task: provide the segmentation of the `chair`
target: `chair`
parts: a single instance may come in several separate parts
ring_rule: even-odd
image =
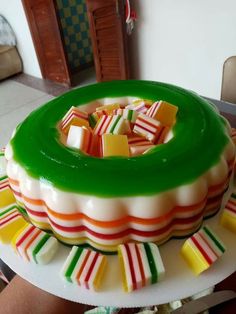
[[[15,74],[22,72],[22,63],[21,59],[17,50],[15,46],[0,45],[0,80],[4,79]]]
[[[11,27],[5,18],[1,15],[0,16],[0,80],[4,79],[10,76],[18,73],[22,71],[22,62],[19,54],[16,47],[16,39],[13,31]]]
[[[222,85],[221,90],[221,100],[229,102],[236,104],[236,56],[231,56],[233,57],[230,57],[224,62],[223,69]]]

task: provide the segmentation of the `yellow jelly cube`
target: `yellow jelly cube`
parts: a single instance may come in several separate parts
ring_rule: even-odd
[[[138,100],[133,100],[132,103],[134,106],[139,106],[141,104],[145,104],[146,107],[150,107],[151,106],[153,102],[151,100],[143,99],[136,99]]]
[[[8,187],[7,189],[5,189],[1,191],[0,192],[0,208],[2,208],[11,204],[15,203],[15,201],[16,201],[14,196],[12,192]]]
[[[183,257],[187,263],[194,272],[197,275],[207,269],[215,262],[220,258],[225,251],[225,247],[223,243],[213,231],[207,226],[203,226],[199,231],[194,234],[188,239],[186,241],[181,249],[181,253]]]
[[[198,250],[197,250],[191,245],[189,240],[187,240],[184,244],[181,250],[181,254],[184,259],[188,265],[193,271],[196,275],[198,275],[202,272],[208,268],[209,268],[209,264],[205,261],[204,257],[200,254]]]
[[[1,208],[0,215],[0,241],[3,243],[10,243],[13,237],[16,233],[20,229],[26,225],[27,223],[25,220],[19,213],[16,206],[10,206],[12,207],[5,208]]]
[[[124,156],[129,157],[129,150],[128,139],[126,135],[119,135],[107,134],[103,134],[102,137],[102,151],[103,157],[116,156]]]
[[[118,109],[120,108],[120,104],[116,103],[113,103],[115,104],[111,104],[102,106],[96,108],[96,111],[103,111],[103,110],[108,114],[112,114],[112,113],[114,109]]]
[[[66,134],[68,134],[71,124],[72,125],[80,127],[85,127],[89,128],[89,124],[88,120],[87,120],[74,116],[63,128],[63,132]]]
[[[166,126],[170,126],[174,124],[176,119],[176,115],[178,110],[178,107],[169,103],[164,101],[160,101],[157,109],[154,116],[151,117],[161,122],[162,125]]]
[[[231,231],[235,233],[236,233],[236,213],[232,211],[225,209],[222,214],[220,222],[222,226]]]
[[[234,189],[234,190],[227,202],[223,211],[220,222],[222,226],[223,226],[233,232],[236,233],[236,189]]]

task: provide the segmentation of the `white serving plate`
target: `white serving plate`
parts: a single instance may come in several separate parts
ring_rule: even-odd
[[[6,245],[0,244],[0,258],[14,271],[22,277],[34,285],[46,291],[55,295],[75,302],[99,306],[99,305],[121,307],[140,307],[166,303],[175,300],[179,300],[197,293],[214,285],[221,281],[231,274],[236,270],[236,249],[235,247],[236,235],[220,226],[219,215],[205,221],[220,238],[226,246],[226,251],[222,257],[206,271],[200,275],[196,277],[187,266],[179,253],[184,240],[177,240],[173,239],[160,247],[160,251],[166,270],[166,275],[163,281],[156,284],[128,294],[122,291],[121,275],[117,256],[108,256],[108,266],[99,292],[93,292],[81,287],[63,281],[59,274],[62,266],[70,250],[71,249],[60,243],[59,251],[51,263],[47,265],[36,265],[25,262],[15,254],[10,245]]]

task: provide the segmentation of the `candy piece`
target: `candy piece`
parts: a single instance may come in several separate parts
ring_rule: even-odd
[[[5,171],[3,167],[2,169],[2,173],[4,176],[3,175],[0,179],[0,207],[5,207],[14,203],[15,203],[15,199],[13,194],[11,190],[10,189],[8,177],[5,175]]]
[[[94,128],[99,119],[103,114],[102,112],[95,112],[89,115],[89,122],[91,127]]]
[[[153,143],[158,142],[158,139],[161,138],[163,132],[165,128],[161,124],[160,122],[143,114],[140,114],[137,119],[135,123],[133,131],[134,131],[134,133],[138,134],[144,137]]]
[[[112,116],[109,116],[103,115],[98,121],[95,127],[94,128],[93,133],[96,135],[102,136],[100,135],[105,134],[107,128],[112,118]]]
[[[143,154],[150,150],[152,148],[156,146],[154,145],[146,145],[142,146],[130,146],[130,154],[131,156],[135,156]]]
[[[71,147],[79,149],[84,152],[87,153],[89,153],[91,149],[92,141],[92,134],[90,130],[84,127],[75,126],[71,125],[69,131],[67,141],[67,145]]]
[[[1,177],[0,180],[0,192],[4,190],[9,188],[10,187],[9,185],[9,181],[7,176],[3,176],[5,177]]]
[[[3,152],[1,152],[0,155],[0,179],[1,181],[3,176],[4,178],[6,175],[6,160]]]
[[[118,109],[120,108],[120,104],[108,104],[110,105],[106,105],[98,107],[96,109],[97,112],[101,112],[106,115],[112,114],[114,109]]]
[[[105,133],[114,134],[122,134],[126,133],[128,125],[127,126],[126,122],[122,116],[118,115],[114,115],[111,120],[107,128]]]
[[[89,151],[89,153],[91,156],[100,157],[102,156],[101,149],[101,137],[97,135],[93,135],[92,138],[92,142],[91,147]]]
[[[126,135],[117,135],[107,134],[103,134],[102,137],[102,155],[103,157],[118,156],[124,156],[128,157],[129,155],[129,151],[128,140]]]
[[[193,271],[197,275],[209,268],[211,265],[213,263],[224,253],[225,249],[224,245],[210,229],[210,228],[205,226],[188,239],[185,242],[181,250],[181,254],[189,266]]]
[[[49,263],[54,256],[58,248],[58,241],[47,233],[41,230],[30,224],[28,224],[17,232],[12,240],[12,245],[20,257],[26,261],[33,262],[37,264],[45,264]]]
[[[4,185],[3,185],[1,190],[0,191],[0,208],[5,207],[12,204],[16,201],[14,196],[12,192],[9,188],[5,186],[5,182]]]
[[[94,290],[98,290],[106,263],[106,257],[99,253],[94,251],[75,246],[73,246],[68,257],[65,262],[62,269],[61,274],[63,278],[70,282],[75,283],[88,289]]]
[[[70,108],[70,109],[63,118],[61,123],[60,127],[65,134],[67,134],[71,125],[82,126],[89,127],[88,117],[88,113],[80,110],[74,106]]]
[[[132,243],[124,244],[118,246],[118,253],[122,272],[123,278],[123,287],[126,292],[130,292],[132,291],[148,285],[153,284],[159,281],[164,277],[165,271],[159,251],[158,247],[153,243],[138,243],[140,244]]]
[[[235,145],[236,145],[236,129],[234,128],[232,128],[231,137]]]
[[[113,109],[113,110],[112,114],[115,115],[119,115],[123,116],[124,109],[123,108],[119,108],[117,109]]]
[[[146,113],[148,109],[145,105],[145,103],[139,103],[141,104],[134,105],[130,105],[126,106],[126,109],[133,110],[137,111],[136,112],[145,114]]]
[[[161,122],[162,125],[166,126],[170,126],[174,124],[176,118],[176,114],[178,110],[178,107],[171,104],[167,102],[163,101],[157,101],[150,107],[146,113],[149,117],[151,117]]]
[[[150,108],[153,103],[153,101],[146,99],[135,99],[137,100],[133,100],[132,103],[133,105],[137,106],[141,104],[142,103],[144,103],[147,108]]]
[[[141,136],[134,136],[136,135],[132,136],[134,135],[128,137],[128,144],[131,146],[148,146],[152,145],[152,143],[146,139]]]
[[[17,231],[27,224],[27,223],[22,217],[19,213],[18,210],[17,205],[13,204],[12,206],[4,207],[3,206],[0,210],[0,241],[3,243],[10,243],[13,237]]]
[[[236,192],[234,193],[232,193],[225,207],[221,216],[221,220],[220,221],[221,225],[233,232],[236,233]]]
[[[137,118],[139,113],[137,112],[139,111],[129,109],[127,108],[126,107],[123,111],[123,115],[124,119],[128,120],[133,123],[135,123],[135,122]]]
[[[125,134],[123,133],[127,132],[127,125],[125,122],[125,121],[120,115],[108,116],[103,115],[99,120],[96,125],[94,129],[94,134],[96,135],[109,134],[107,133],[114,134]]]
[[[152,102],[148,100],[140,99],[133,101],[131,105],[126,106],[126,109],[129,109],[137,111],[138,113],[142,113],[145,114],[150,106],[151,106]]]
[[[135,122],[137,118],[139,113],[137,111],[130,109],[125,108],[123,109],[120,108],[118,109],[113,110],[113,115],[119,115],[123,116],[124,119],[129,121],[133,123],[135,123]]]

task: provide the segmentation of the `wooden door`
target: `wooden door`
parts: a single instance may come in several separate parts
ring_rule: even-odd
[[[119,79],[128,79],[129,77],[128,50],[127,52],[127,38],[125,24],[125,15],[124,0],[86,0],[90,29],[91,38],[93,47],[97,81],[105,81]]]
[[[26,15],[31,33],[37,55],[43,78],[47,79],[68,85],[71,85],[71,77],[69,68],[60,31],[59,25],[56,12],[55,5],[53,0],[22,0],[23,5]]]

